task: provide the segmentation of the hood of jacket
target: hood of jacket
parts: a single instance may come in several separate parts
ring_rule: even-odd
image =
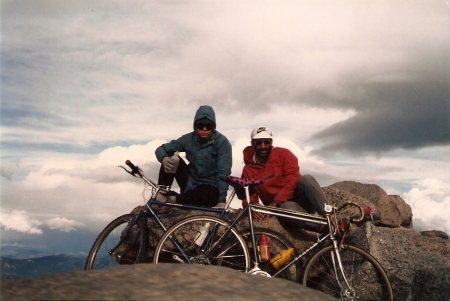
[[[207,105],[202,105],[204,106],[200,106],[196,112],[194,119],[194,126],[196,122],[201,119],[207,119],[213,123],[215,129],[216,127],[216,122],[215,113],[212,107]]]
[[[246,146],[243,151],[243,155],[244,163],[246,164],[250,164],[254,163],[253,156],[254,158],[255,152],[255,151],[253,147],[251,146]]]

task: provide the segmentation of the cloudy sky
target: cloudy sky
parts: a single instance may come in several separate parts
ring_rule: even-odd
[[[398,194],[413,208],[415,230],[435,229],[450,232],[450,130],[449,121],[450,3],[444,0],[334,1],[243,1],[1,1],[1,200],[0,223],[2,255],[20,256],[32,249],[40,254],[86,252],[99,232],[109,221],[143,203],[143,183],[116,167],[128,159],[143,168],[147,176],[156,179],[159,166],[154,154],[155,147],[192,130],[193,116],[199,105],[208,104],[216,110],[218,130],[228,137],[233,146],[233,175],[240,175],[242,167],[242,149],[249,144],[251,130],[258,125],[270,126],[275,132],[274,145],[289,148],[299,157],[301,172],[313,174],[322,186],[346,180],[378,185],[390,194]]]

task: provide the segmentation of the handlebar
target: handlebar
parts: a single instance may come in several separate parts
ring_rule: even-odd
[[[131,172],[134,174],[139,173],[139,168],[134,165],[130,160],[126,160],[125,164],[131,168]]]
[[[357,207],[360,212],[360,216],[358,218],[352,217],[351,216],[349,222],[353,223],[357,223],[362,222],[366,215],[370,215],[371,213],[371,209],[369,206],[368,208],[364,210],[359,204],[352,202],[346,202],[336,209],[339,211],[346,207],[351,206]]]
[[[142,171],[139,167],[134,165],[130,160],[126,160],[125,163],[127,166],[131,168],[131,171],[130,171],[124,167],[120,165],[117,167],[120,167],[126,171],[126,172],[135,177],[139,177],[144,179],[145,181],[145,178]]]
[[[118,167],[119,167],[125,170],[126,172],[135,177],[138,177],[144,180],[146,183],[154,188],[156,188],[160,186],[158,189],[168,190],[165,186],[159,185],[153,180],[148,178],[145,176],[143,171],[139,167],[134,165],[130,160],[126,160],[125,163],[129,168],[130,166],[131,171],[126,168],[123,166],[119,165]]]

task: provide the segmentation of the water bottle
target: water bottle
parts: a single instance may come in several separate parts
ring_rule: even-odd
[[[259,257],[261,262],[262,262],[270,260],[271,255],[270,252],[270,245],[268,240],[265,234],[261,234],[258,245],[259,253]]]
[[[170,170],[168,170],[165,172],[170,173],[175,173],[178,167],[180,158],[178,152],[175,152],[173,156],[169,158],[171,159],[171,161],[173,164],[173,168]]]
[[[294,249],[292,248],[287,248],[289,249],[282,250],[271,259],[270,262],[275,269],[277,269],[288,261],[291,257],[294,251]]]
[[[199,232],[196,237],[194,241],[195,244],[201,247],[203,244],[209,232],[210,223],[208,222],[206,222],[205,225],[200,228]]]

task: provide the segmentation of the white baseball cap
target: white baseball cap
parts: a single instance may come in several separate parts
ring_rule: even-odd
[[[273,133],[268,127],[262,126],[260,126],[256,128],[251,132],[251,139],[268,139],[266,138],[272,139]]]

